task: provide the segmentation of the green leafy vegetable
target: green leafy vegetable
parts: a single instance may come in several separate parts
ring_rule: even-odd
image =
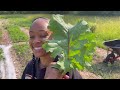
[[[78,69],[80,70],[84,69],[85,66],[90,66],[90,65],[95,48],[96,44],[95,41],[95,37],[94,33],[92,33],[86,21],[83,20],[78,22],[76,25],[66,24],[62,18],[64,16],[60,15],[53,15],[53,16],[50,21],[49,26],[50,29],[53,33],[53,40],[48,40],[48,43],[45,43],[43,46],[43,47],[47,52],[51,52],[51,56],[55,58],[57,55],[61,55],[61,57],[57,63],[54,67],[58,69],[64,74],[74,69]]]

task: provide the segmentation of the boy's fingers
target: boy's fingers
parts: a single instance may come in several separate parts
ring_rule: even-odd
[[[69,77],[70,76],[66,75],[62,78],[65,79],[69,79]]]

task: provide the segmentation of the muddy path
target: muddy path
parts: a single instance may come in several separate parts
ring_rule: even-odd
[[[2,65],[0,66],[4,69],[2,69],[2,73],[1,73],[3,77],[1,78],[6,79],[16,79],[16,74],[14,65],[11,57],[10,50],[9,49],[13,46],[11,45],[0,45],[0,48],[4,49],[3,50],[5,60],[0,62],[4,65]]]
[[[0,60],[0,75],[1,77],[0,78],[3,79],[16,79],[16,73],[14,65],[13,59],[11,58],[12,56],[10,52],[11,46],[12,48],[12,43],[9,37],[8,33],[6,29],[6,25],[8,24],[8,21],[4,19],[0,19],[0,29],[2,32],[2,38],[0,44],[0,48],[3,50],[4,60]]]

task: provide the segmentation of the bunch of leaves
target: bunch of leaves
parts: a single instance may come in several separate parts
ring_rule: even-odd
[[[49,23],[49,27],[52,32],[53,32],[52,36],[53,38],[52,40],[48,40],[47,43],[43,44],[43,46],[42,46],[47,52],[51,52],[51,55],[54,59],[57,55],[61,55],[60,56],[59,60],[56,65],[52,66],[58,69],[64,74],[68,72],[69,72],[74,69],[83,70],[86,66],[90,66],[91,64],[92,59],[96,44],[95,41],[95,34],[91,31],[87,22],[83,20],[79,21],[74,25],[68,24],[65,23],[62,17],[64,17],[61,15],[53,15]]]

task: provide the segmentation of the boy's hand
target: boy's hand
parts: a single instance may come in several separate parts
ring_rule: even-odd
[[[69,76],[67,75],[62,75],[59,70],[52,67],[51,66],[56,64],[56,62],[52,62],[46,69],[46,71],[44,79],[69,79]]]

